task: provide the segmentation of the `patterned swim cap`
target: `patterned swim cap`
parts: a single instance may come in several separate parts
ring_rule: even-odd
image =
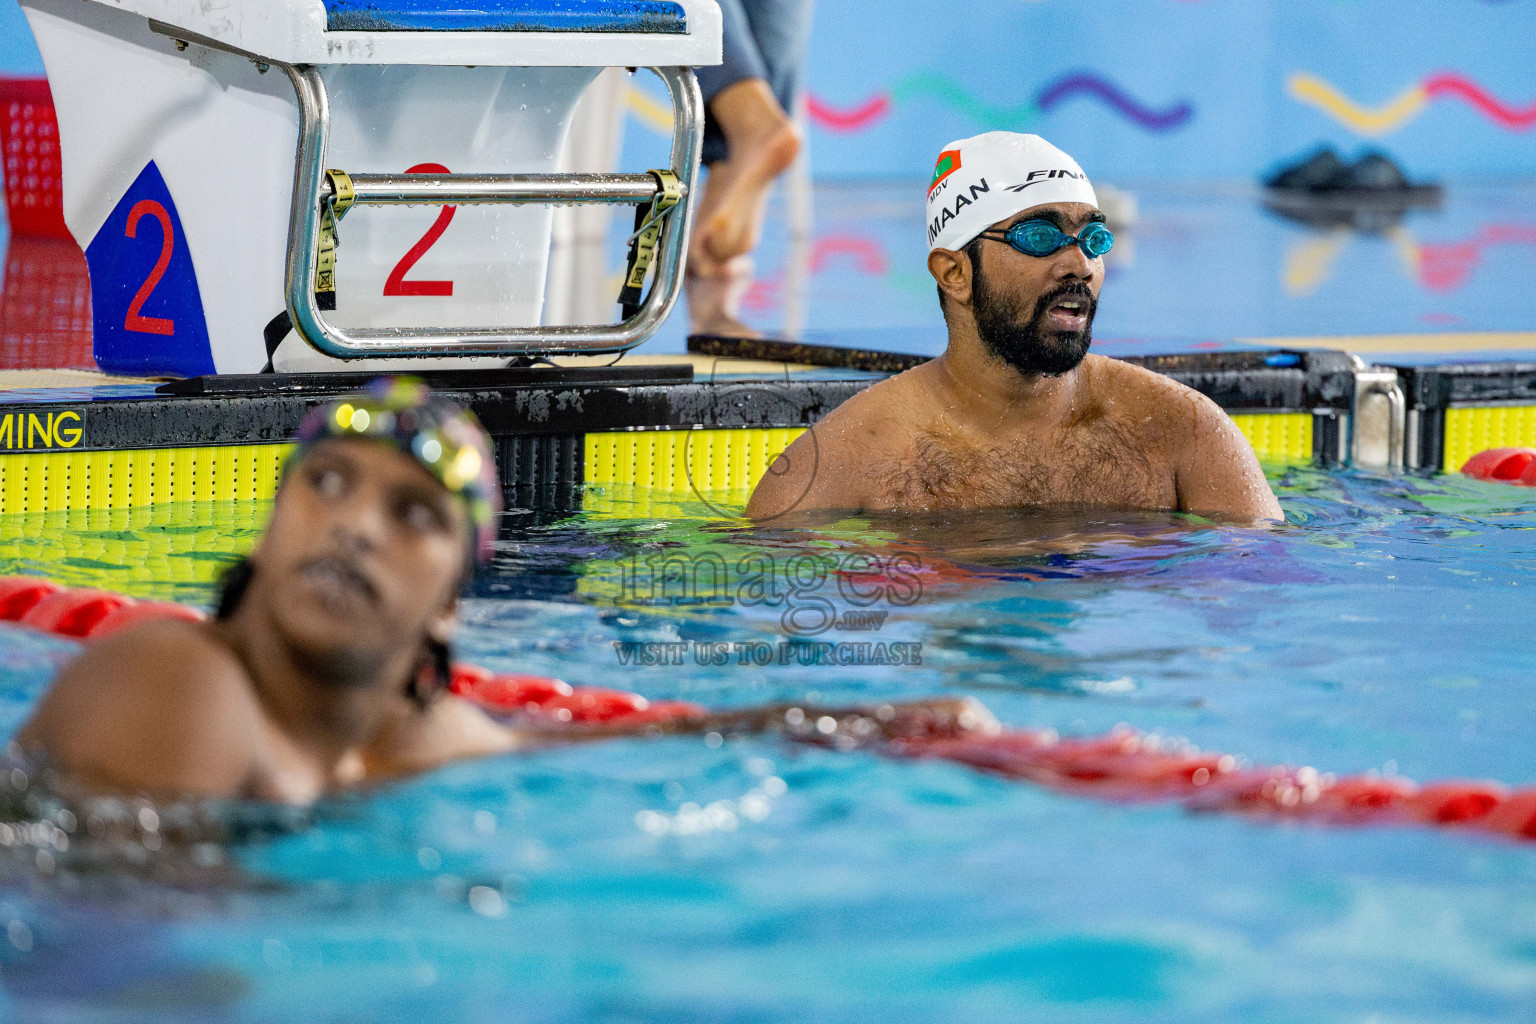
[[[473,413],[451,401],[435,396],[423,382],[410,376],[378,377],[361,394],[345,397],[309,411],[295,436],[299,446],[288,465],[295,465],[315,443],[330,438],[361,438],[385,442],[414,458],[464,504],[474,531],[474,556],[478,564],[485,564],[492,556],[496,530],[496,514],[501,510],[502,500],[490,438]]]

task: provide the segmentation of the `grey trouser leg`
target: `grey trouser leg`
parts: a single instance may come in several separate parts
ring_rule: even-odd
[[[697,75],[706,105],[722,90],[740,81],[754,77],[766,80],[775,96],[786,111],[791,111],[800,85],[801,70],[808,41],[813,0],[718,0],[723,20],[723,61],[721,65],[697,68]],[[704,164],[711,164],[727,156],[725,138],[706,109],[706,132],[702,155]]]

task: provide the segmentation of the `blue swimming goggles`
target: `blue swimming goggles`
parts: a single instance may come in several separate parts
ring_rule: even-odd
[[[1031,219],[1016,224],[1003,231],[983,231],[980,237],[1006,242],[1019,252],[1036,257],[1050,256],[1067,245],[1076,244],[1089,259],[1097,258],[1109,252],[1114,242],[1114,234],[1101,222],[1092,222],[1085,226],[1076,238],[1067,234],[1049,220]]]

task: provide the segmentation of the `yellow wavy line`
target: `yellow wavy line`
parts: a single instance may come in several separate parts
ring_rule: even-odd
[[[1403,226],[1398,225],[1388,230],[1387,235],[1392,242],[1401,260],[1406,274],[1412,279],[1417,279],[1422,261],[1422,250],[1413,235]]]
[[[1293,97],[1318,107],[1361,134],[1368,136],[1382,135],[1392,130],[1421,110],[1428,98],[1422,86],[1413,86],[1385,105],[1375,109],[1364,108],[1343,95],[1327,82],[1315,76],[1299,72],[1291,75],[1287,82],[1289,91]]]
[[[627,101],[629,109],[643,124],[664,135],[670,135],[673,130],[673,116],[669,106],[659,102],[632,85],[627,91]]]
[[[1339,254],[1353,241],[1355,233],[1348,228],[1339,228],[1327,233],[1302,240],[1288,249],[1282,272],[1282,284],[1286,294],[1301,297],[1310,295],[1330,277]],[[1417,279],[1422,258],[1421,246],[1407,228],[1399,225],[1387,230],[1386,236],[1392,244],[1409,279]]]
[[[1282,281],[1285,294],[1296,296],[1309,296],[1330,276],[1334,264],[1339,254],[1352,237],[1352,233],[1347,229],[1337,229],[1324,235],[1307,238],[1289,249],[1284,267]]]

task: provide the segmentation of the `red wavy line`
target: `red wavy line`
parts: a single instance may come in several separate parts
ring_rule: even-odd
[[[860,272],[873,276],[882,276],[889,272],[888,261],[878,241],[864,236],[849,234],[823,236],[814,241],[809,261],[809,272],[814,275],[824,272],[831,260],[837,257],[849,257]],[[765,277],[754,280],[741,299],[742,308],[753,311],[769,310],[780,300],[786,273],[781,269]]]
[[[858,131],[883,117],[890,110],[891,100],[888,94],[881,93],[853,108],[842,110],[829,106],[814,95],[807,95],[807,112],[816,123],[825,128],[838,131]]]
[[[867,275],[880,276],[889,272],[885,256],[877,241],[857,235],[830,235],[816,240],[810,260],[810,270],[813,274],[821,272],[833,256],[850,256],[859,270]]]
[[[1536,125],[1536,102],[1524,108],[1513,107],[1492,96],[1475,82],[1454,72],[1443,72],[1427,79],[1422,85],[1426,95],[1431,98],[1447,95],[1458,97],[1476,108],[1488,117],[1508,129],[1522,130]]]
[[[1422,243],[1419,247],[1419,280],[1426,288],[1436,291],[1451,291],[1462,285],[1480,260],[1483,250],[1491,246],[1507,244],[1523,244],[1536,245],[1536,225],[1516,224],[1496,224],[1483,227],[1477,235],[1467,241],[1452,243]]]

